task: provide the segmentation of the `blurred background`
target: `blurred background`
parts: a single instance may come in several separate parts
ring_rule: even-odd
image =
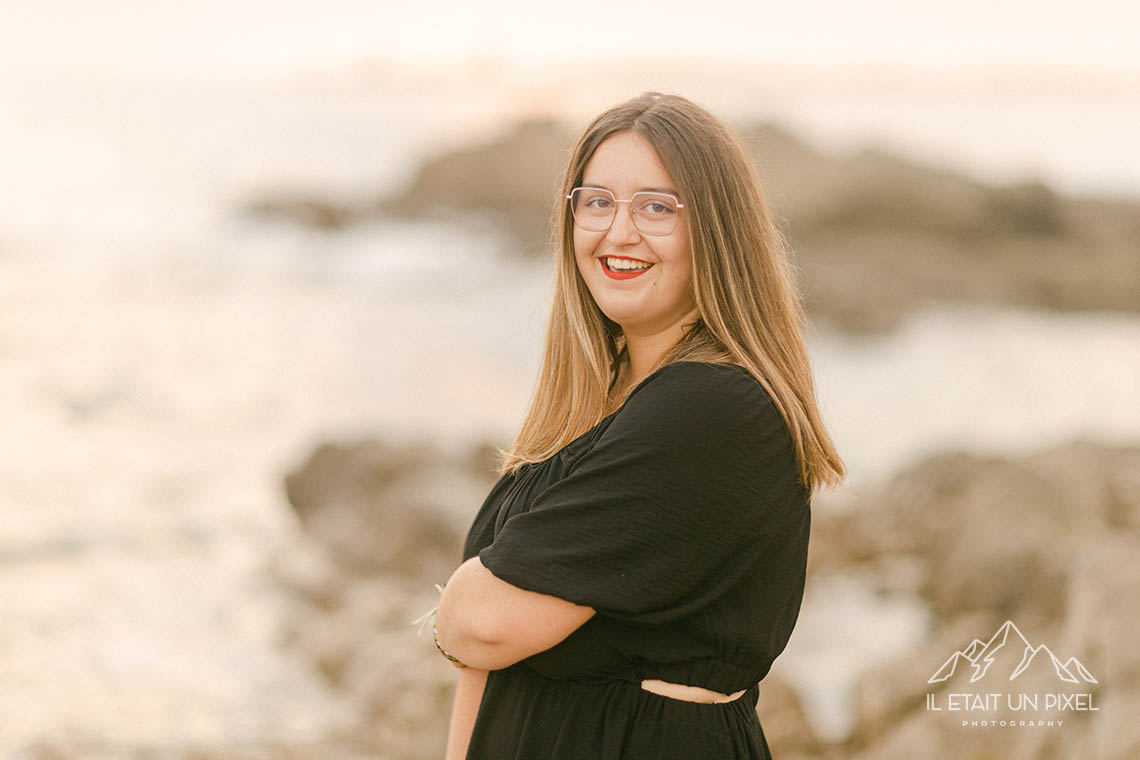
[[[491,444],[507,445],[523,415],[537,370],[551,282],[546,220],[571,136],[601,109],[651,88],[680,93],[708,107],[742,134],[797,254],[821,407],[851,474],[843,488],[817,496],[808,591],[794,639],[761,687],[760,714],[777,758],[1138,757],[1140,578],[1140,101],[1139,7],[1119,0],[1091,0],[1063,13],[1023,0],[853,4],[816,0],[777,7],[723,0],[575,6],[515,2],[404,4],[351,0],[47,3],[6,5],[0,40],[0,757],[22,758],[442,758],[455,672],[409,621],[432,607],[493,478]],[[986,643],[1008,618],[1031,644],[1085,664],[1097,711],[1018,715],[1065,722],[1062,727],[962,728],[959,715],[926,711],[931,675],[975,638]]]

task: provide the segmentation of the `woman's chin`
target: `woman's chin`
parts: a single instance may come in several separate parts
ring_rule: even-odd
[[[623,330],[627,330],[643,321],[638,312],[625,309],[621,309],[607,308],[602,305],[601,310],[610,320],[620,326]]]

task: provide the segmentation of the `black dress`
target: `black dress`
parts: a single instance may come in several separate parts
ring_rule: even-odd
[[[480,509],[465,541],[464,560],[476,555],[494,575],[516,586],[595,608],[597,614],[558,645],[504,669],[489,672],[466,760],[700,760],[771,757],[755,711],[759,683],[790,638],[802,600],[810,522],[810,495],[800,482],[790,433],[766,391],[742,366],[680,361],[654,372],[633,389],[623,406],[548,459],[498,480]],[[695,703],[641,690],[642,679],[657,679],[730,693],[746,688],[744,696],[728,703]]]

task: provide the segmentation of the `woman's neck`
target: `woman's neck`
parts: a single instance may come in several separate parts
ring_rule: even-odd
[[[688,327],[700,318],[698,310],[694,307],[690,312],[666,329],[647,334],[640,334],[622,329],[625,335],[628,367],[627,381],[625,385],[626,390],[631,389],[647,377],[669,350],[679,342]]]

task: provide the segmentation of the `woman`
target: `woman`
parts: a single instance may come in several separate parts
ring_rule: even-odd
[[[754,171],[736,137],[708,112],[682,97],[649,92],[604,112],[586,128],[573,151],[559,198],[555,296],[539,382],[524,423],[466,539],[464,561],[442,591],[435,628],[437,646],[461,668],[450,727],[448,760],[571,759],[766,758],[769,751],[756,714],[758,685],[792,633],[803,591],[812,487],[839,484],[845,470],[819,416],[801,330],[802,313],[784,244],[761,195]]]

